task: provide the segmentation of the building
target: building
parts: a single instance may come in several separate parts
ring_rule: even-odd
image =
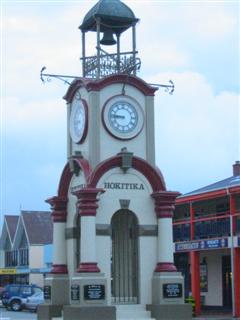
[[[0,286],[3,286],[9,283],[21,283],[25,284],[30,283],[34,283],[43,286],[43,281],[47,272],[50,272],[52,261],[52,222],[50,212],[36,211],[22,211],[19,216],[5,215],[0,241],[0,264]]]
[[[236,316],[240,317],[240,163],[238,160],[233,166],[233,176],[197,190],[181,196],[177,198],[173,224],[175,248],[175,262],[179,269],[181,269],[185,277],[186,296],[190,293],[193,295],[196,301],[196,311],[199,315],[202,306],[210,306],[226,308],[232,308]]]

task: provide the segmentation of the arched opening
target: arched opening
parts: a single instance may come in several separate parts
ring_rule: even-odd
[[[113,216],[111,221],[112,235],[112,248],[111,275],[112,279],[111,283],[112,299],[113,303],[125,304],[138,303],[138,275],[139,271],[138,256],[138,221],[136,216],[133,212],[124,209],[116,212]]]

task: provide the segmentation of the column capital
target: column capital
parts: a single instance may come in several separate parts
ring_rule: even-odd
[[[156,211],[157,218],[172,218],[173,214],[173,211],[175,207],[175,203],[176,197],[180,195],[181,194],[177,192],[165,191],[159,191],[151,194],[152,197],[155,201],[155,213]]]
[[[84,188],[71,193],[76,196],[78,200],[77,202],[78,208],[79,209],[78,214],[81,216],[96,216],[96,212],[98,207],[97,203],[99,200],[97,196],[102,193],[106,191],[105,190],[100,188]]]
[[[51,205],[52,215],[53,222],[66,222],[67,216],[67,205],[68,199],[64,197],[61,197],[55,196],[51,198],[50,198],[44,201]]]

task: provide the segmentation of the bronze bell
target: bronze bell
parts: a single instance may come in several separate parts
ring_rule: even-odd
[[[100,44],[105,45],[112,45],[116,44],[116,40],[114,39],[113,34],[111,30],[106,30],[103,35],[103,37],[100,42]]]

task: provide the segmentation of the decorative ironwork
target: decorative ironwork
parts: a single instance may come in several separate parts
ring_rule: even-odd
[[[129,75],[135,71],[139,71],[141,64],[140,58],[136,58],[133,54],[133,52],[128,52],[120,53],[119,55],[115,54],[110,54],[101,49],[101,55],[82,58],[83,62],[84,74],[86,78],[91,78],[93,79],[102,78],[109,75],[121,73],[125,73]]]
[[[46,69],[45,65],[41,70],[40,73],[40,78],[43,83],[47,82],[51,82],[53,80],[50,78],[57,78],[57,79],[62,81],[66,84],[72,84],[66,79],[82,79],[82,77],[66,75],[62,75],[50,74],[43,73]]]
[[[123,58],[124,63],[121,62],[120,72],[116,69],[116,65],[114,68],[115,72],[115,74],[120,73],[124,73],[130,75],[135,70],[139,70],[141,65],[141,63],[140,59],[136,58],[135,59],[136,63],[131,65],[132,62],[133,64],[133,58],[128,60],[128,58]],[[52,74],[43,73],[46,69],[45,65],[41,70],[40,73],[40,78],[43,83],[52,81],[52,77],[62,81],[66,84],[72,84],[67,80],[70,79],[84,79],[84,77],[66,75],[62,75]],[[165,92],[166,92],[172,95],[174,91],[175,87],[173,81],[169,80],[170,85],[147,83],[150,85],[154,87],[160,87],[165,88]],[[88,71],[91,75],[94,80],[97,74],[96,65],[93,59],[92,61],[92,68],[89,67]],[[109,73],[107,73],[103,75],[103,72],[100,67],[101,74],[100,78],[112,74],[109,68]],[[124,88],[126,83],[124,83],[123,88],[122,90],[124,95]],[[93,58],[97,59],[97,57],[88,57],[87,59]],[[117,56],[113,54],[108,56]],[[87,76],[85,77],[87,78],[91,78],[91,77]],[[126,68],[124,67],[127,66]]]
[[[169,80],[169,83],[171,84],[167,85],[161,84],[157,84],[149,83],[149,85],[159,87],[165,88],[165,92],[169,93],[171,95],[173,94],[175,87],[175,86],[172,80]]]

